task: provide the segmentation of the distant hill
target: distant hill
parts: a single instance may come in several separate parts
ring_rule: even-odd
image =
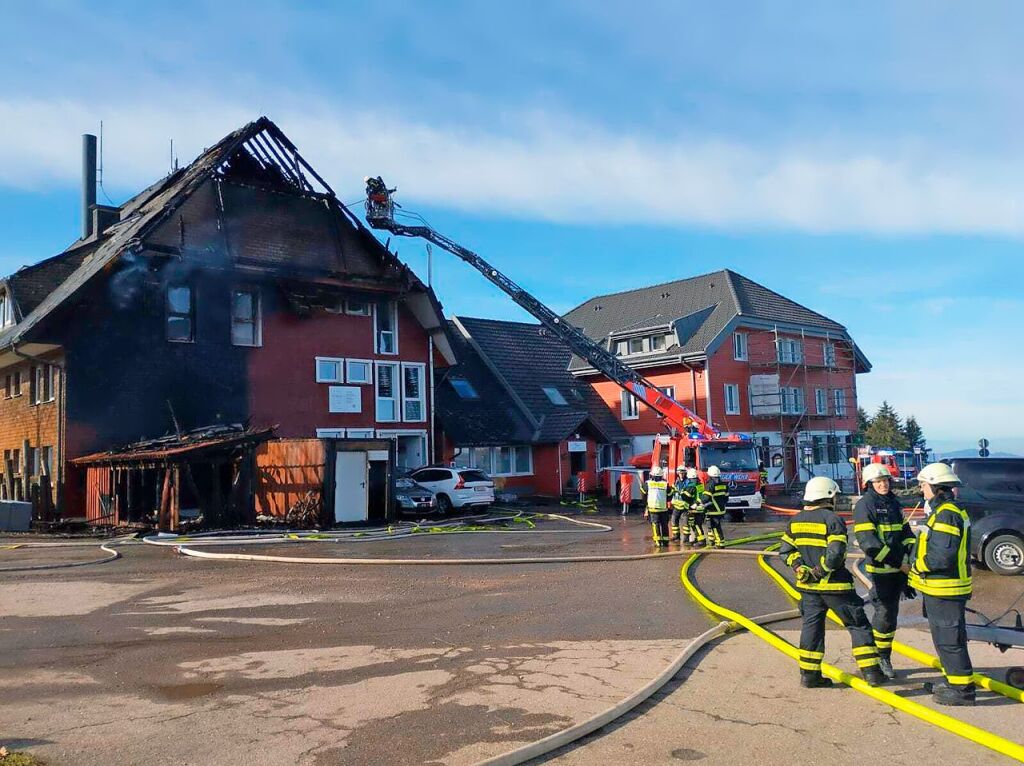
[[[954,451],[940,453],[936,455],[936,459],[949,459],[962,458],[979,457],[977,448],[970,448]],[[993,451],[989,456],[995,458],[1013,458],[1024,457],[1020,455],[1012,453],[999,451]]]

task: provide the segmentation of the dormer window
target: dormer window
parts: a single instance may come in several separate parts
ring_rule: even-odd
[[[542,390],[550,401],[557,406],[566,406],[568,403],[558,388],[552,387],[543,387]]]
[[[5,290],[0,290],[0,328],[4,328],[15,324],[13,300]]]
[[[615,341],[615,354],[618,356],[625,356],[664,351],[668,344],[669,335],[663,334],[642,336],[621,340]]]

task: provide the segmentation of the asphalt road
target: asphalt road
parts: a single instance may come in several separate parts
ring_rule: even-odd
[[[656,675],[691,638],[717,622],[689,600],[678,584],[679,556],[643,561],[541,565],[401,566],[308,565],[210,561],[179,556],[170,549],[135,544],[122,547],[123,558],[110,564],[0,575],[0,744],[33,752],[53,764],[294,764],[470,763],[548,734],[610,706]],[[307,543],[259,547],[258,552],[317,555],[470,557],[649,553],[648,526],[638,517],[603,516],[614,531],[440,536],[366,544]],[[699,572],[700,583],[715,598],[751,615],[788,608],[790,603],[760,573],[752,559],[720,557]],[[101,558],[96,548],[0,548],[0,567]],[[976,604],[987,610],[1006,604],[1024,583],[981,574]],[[777,525],[733,526],[735,537]]]

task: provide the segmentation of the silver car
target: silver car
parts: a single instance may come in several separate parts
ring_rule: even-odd
[[[437,510],[437,503],[434,493],[409,477],[402,477],[395,480],[395,507],[400,512],[433,512]]]

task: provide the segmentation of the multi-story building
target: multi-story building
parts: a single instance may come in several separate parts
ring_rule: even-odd
[[[853,475],[848,460],[856,424],[856,374],[870,371],[870,365],[844,326],[728,269],[705,275],[589,299],[564,317],[721,430],[749,433],[759,447],[772,484],[792,484],[820,474],[846,480]],[[662,430],[658,416],[580,359],[574,356],[568,370],[580,379],[590,382],[630,435],[633,454],[650,451],[653,437]]]
[[[398,462],[414,468],[431,461],[434,368],[455,362],[443,316],[435,295],[352,215],[278,127],[264,117],[223,138],[185,168],[179,168],[119,207],[95,205],[95,176],[90,174],[87,139],[83,236],[61,254],[0,280],[0,450],[0,491],[5,497],[38,498],[41,509],[59,505],[66,516],[82,515],[82,478],[71,459],[169,433],[220,424],[274,426],[279,437],[384,436],[396,439]]]

